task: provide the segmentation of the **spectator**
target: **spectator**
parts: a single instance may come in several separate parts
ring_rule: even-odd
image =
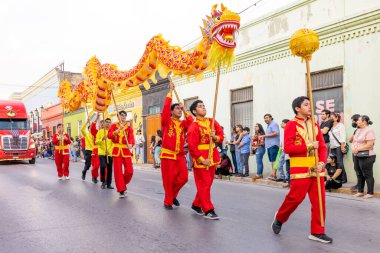
[[[351,126],[355,129],[352,136],[349,139],[349,141],[352,145],[354,134],[355,136],[356,131],[358,127],[357,126],[357,122],[360,116],[359,114],[353,114],[355,115],[351,116],[351,120],[352,124]],[[357,181],[356,185],[353,186],[349,189],[353,192],[357,192],[358,189],[357,186],[358,188]],[[352,153],[352,159],[354,163],[354,156]]]
[[[280,143],[280,132],[279,125],[275,122],[274,121],[272,115],[268,114],[265,114],[264,117],[265,122],[268,126],[267,125],[266,134],[262,136],[261,137],[261,138],[265,138],[265,148],[267,149],[268,153],[268,157],[271,164],[272,171],[270,176],[266,179],[275,180],[277,179],[276,172],[274,166],[279,149]]]
[[[152,153],[153,159],[153,167],[156,168],[156,161],[154,157],[154,149],[156,141],[156,136],[151,136],[151,143],[149,148],[150,150],[151,155]]]
[[[162,134],[161,130],[157,130],[157,136],[155,138],[155,144],[153,149],[154,151],[154,156],[156,165],[155,168],[160,168],[161,164],[160,155],[161,151],[162,139]]]
[[[287,183],[286,187],[289,186],[290,180],[290,157],[285,153],[284,148],[284,136],[283,134],[279,137],[281,137],[281,155],[279,160],[278,169],[278,170],[280,174],[280,178],[277,180],[275,181],[285,182]],[[281,128],[284,129],[286,125],[289,121],[288,119],[283,119],[281,123]],[[286,169],[286,176],[283,170],[283,166],[285,163]]]
[[[234,142],[237,135],[236,129],[234,126],[232,130],[231,131],[231,135],[230,140],[231,141],[227,142],[229,146],[229,150],[231,155],[234,169],[235,173],[237,173],[237,165],[235,149],[235,145],[232,143]]]
[[[235,174],[238,176],[243,174],[243,171],[241,158],[240,153],[238,149],[239,144],[244,134],[243,133],[243,129],[242,125],[238,124],[235,128],[237,133],[235,137],[235,141],[233,143],[235,146],[235,154],[237,166],[235,170]]]
[[[70,136],[71,142],[69,145],[70,158],[75,162],[77,162],[77,157],[75,145],[74,139],[71,137]]]
[[[232,171],[233,171],[231,161],[227,155],[223,153],[221,155],[221,163],[215,167],[217,167],[215,174],[218,175],[222,175],[227,176],[231,175]]]
[[[137,163],[141,155],[141,160],[143,164],[144,162],[144,149],[145,139],[143,135],[142,134],[141,130],[139,129],[136,134],[135,139],[135,155],[136,163]]]
[[[358,128],[356,131],[354,136],[352,145],[353,147],[352,151],[354,156],[354,168],[356,172],[358,180],[358,192],[353,196],[358,197],[365,196],[363,198],[372,198],[374,195],[374,186],[373,167],[376,157],[374,150],[375,139],[376,139],[374,130],[368,126],[373,124],[369,117],[365,115],[359,117],[357,124]],[[364,196],[364,186],[367,182],[367,194]]]
[[[263,162],[263,157],[265,153],[265,148],[264,143],[265,139],[261,137],[265,135],[265,132],[262,125],[258,123],[255,126],[255,134],[252,140],[252,153],[256,155],[257,172],[255,178],[254,176],[254,180],[263,178],[263,167],[264,169]]]
[[[224,128],[222,125],[221,127],[223,131],[224,139],[223,137],[222,148],[222,152],[220,153],[223,153],[227,155],[228,146],[227,141],[227,139],[224,133]]]
[[[335,160],[338,165],[338,167],[342,169],[342,183],[346,183],[347,182],[347,178],[346,174],[344,170],[344,165],[343,161],[344,155],[346,151],[345,149],[346,139],[346,133],[344,125],[340,123],[341,119],[341,115],[339,113],[333,112],[331,115],[331,120],[333,121],[333,125],[329,132],[330,148],[330,153],[336,156],[338,160]]]
[[[190,153],[188,149],[187,136],[184,144],[184,151],[187,152],[185,156],[186,161],[188,169],[188,171],[191,171],[192,169],[192,159]]]
[[[244,177],[248,177],[249,175],[249,159],[251,151],[251,143],[250,130],[248,127],[244,127],[243,130],[243,137],[239,144],[238,149],[240,153],[241,159],[242,164],[245,172],[242,176]]]
[[[333,125],[333,121],[330,117],[332,112],[326,109],[324,110],[323,110],[321,114],[322,118],[322,123],[321,121],[320,127],[327,149],[327,154],[331,153],[330,152],[330,141],[329,132],[331,129]]]
[[[331,192],[331,189],[337,189],[342,187],[342,174],[343,170],[337,162],[337,156],[333,154],[330,154],[327,159],[326,170],[328,174],[326,176],[326,180],[325,189]]]

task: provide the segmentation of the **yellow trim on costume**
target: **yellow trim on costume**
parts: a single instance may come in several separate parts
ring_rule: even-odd
[[[197,146],[198,150],[209,150],[210,146],[210,144],[201,144]],[[212,149],[216,146],[214,145],[216,144],[212,143],[211,148]]]
[[[172,92],[169,92],[167,95],[167,97],[172,98]]]
[[[65,145],[67,146],[55,146],[55,150],[62,150],[69,149],[69,146]]]
[[[311,157],[294,157],[290,158],[290,167],[315,167],[316,164],[315,161],[316,158],[313,156],[309,156]]]
[[[312,172],[310,173],[303,173],[291,174],[290,177],[291,180],[296,179],[302,179],[306,178],[317,177],[317,173],[316,172]],[[326,175],[326,173],[325,172],[321,172],[320,174],[319,172],[320,177],[325,177]]]

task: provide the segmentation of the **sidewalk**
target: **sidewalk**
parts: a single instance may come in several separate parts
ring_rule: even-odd
[[[268,185],[283,188],[284,184],[284,183],[272,181],[272,180],[263,179],[259,179],[255,180],[251,177],[237,177],[233,176],[229,177],[225,176],[222,176],[222,178],[217,180],[221,180],[228,181],[238,183],[251,183],[261,185]],[[160,172],[160,169],[157,169],[153,168],[152,164],[135,164],[134,162],[134,168],[138,170],[147,171],[152,171],[158,173]],[[334,190],[331,191],[334,193],[340,193],[344,194],[353,195],[353,194],[350,189],[354,184],[352,183],[346,183],[342,188]],[[378,190],[374,194],[375,199],[376,198],[380,198],[380,184],[375,184],[375,190]],[[192,174],[192,172],[189,173]]]

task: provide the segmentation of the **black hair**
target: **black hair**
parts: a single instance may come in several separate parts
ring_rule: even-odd
[[[287,124],[289,121],[289,119],[284,119],[283,118],[282,123]]]
[[[273,118],[271,114],[267,113],[264,115],[264,118],[268,116],[269,117],[270,117],[272,121],[273,119]]]
[[[63,125],[60,123],[58,125],[57,123],[57,128]]]
[[[156,138],[157,137],[153,135],[152,137],[151,135],[151,142],[154,143]]]
[[[244,126],[243,131],[247,131],[250,132],[250,128],[249,127],[245,127]]]
[[[105,121],[111,121],[111,119],[110,118],[106,118]]]
[[[337,122],[340,122],[341,121],[341,117],[340,113],[336,112],[332,112],[331,115],[332,116],[333,116],[337,118]]]
[[[333,154],[330,153],[329,156],[329,158],[333,160],[334,163],[337,163],[337,156]]]
[[[355,122],[357,122],[358,118],[359,120],[360,114],[355,114],[351,116],[351,120]]]
[[[221,160],[223,160],[228,156],[224,153],[220,153],[222,154],[219,156],[221,156]]]
[[[236,127],[237,128],[239,128],[243,130],[243,126],[241,124],[237,124],[235,128],[236,130],[237,131]]]
[[[365,115],[361,115],[360,117],[362,121],[365,121],[368,125],[372,125],[374,123],[370,120],[369,116]]]
[[[120,110],[122,111],[119,111],[119,115],[123,115],[121,114],[127,115],[127,114],[124,110]]]
[[[258,126],[259,130],[258,129],[257,134],[265,135],[265,132],[263,126],[259,123],[255,124]]]
[[[193,102],[190,107],[190,111],[193,116],[195,116],[194,112],[192,111],[196,110],[196,108],[199,103],[203,103],[203,101],[201,100],[197,100]]]
[[[173,111],[176,106],[179,106],[179,103],[175,103],[171,105],[171,111]]]
[[[157,135],[160,137],[162,137],[162,134],[161,130],[157,130]]]
[[[292,103],[292,108],[295,114],[297,115],[296,107],[297,109],[297,107],[300,108],[303,102],[306,100],[310,101],[311,100],[307,97],[305,96],[302,96],[295,98]]]
[[[139,129],[136,131],[141,133],[142,132],[141,129]]]
[[[323,111],[326,115],[330,116],[331,115],[331,111],[326,109],[322,110],[322,113]]]

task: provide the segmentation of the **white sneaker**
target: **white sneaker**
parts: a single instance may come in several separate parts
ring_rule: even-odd
[[[71,177],[67,176],[66,175],[65,180],[69,180],[70,178]]]
[[[63,175],[62,177],[58,177],[58,180],[63,180]]]

